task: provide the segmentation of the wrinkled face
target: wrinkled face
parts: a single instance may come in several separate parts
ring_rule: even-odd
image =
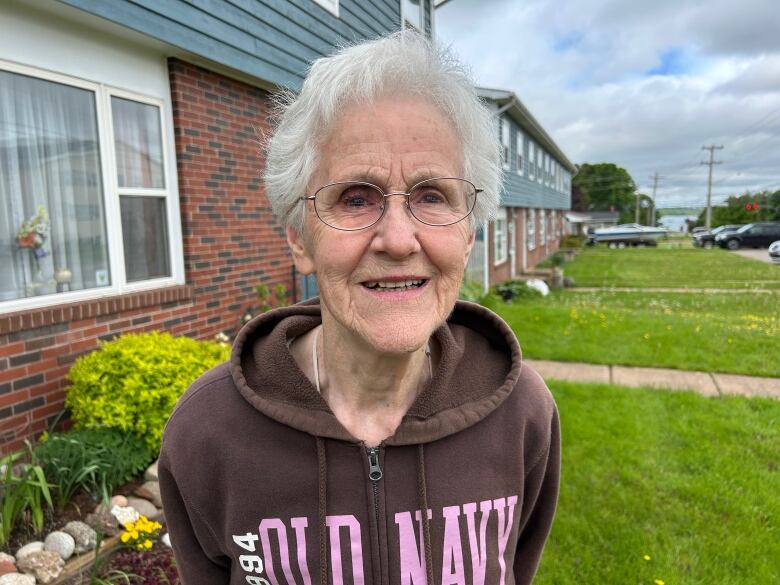
[[[467,219],[449,226],[427,226],[413,218],[406,206],[404,197],[390,197],[383,217],[376,225],[360,231],[339,231],[324,224],[317,218],[312,201],[307,201],[306,217],[302,235],[288,227],[287,233],[297,269],[304,274],[316,273],[320,290],[324,326],[340,335],[368,344],[376,350],[391,353],[411,352],[425,345],[433,331],[445,321],[456,301],[462,276],[475,237]],[[387,96],[367,105],[355,105],[345,108],[320,151],[321,161],[306,195],[329,183],[352,180],[367,181],[380,187],[386,192],[405,192],[419,181],[434,177],[462,177],[462,152],[453,129],[445,117],[425,101],[415,97]]]

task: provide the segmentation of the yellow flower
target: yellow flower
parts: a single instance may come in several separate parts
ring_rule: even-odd
[[[665,582],[659,579],[655,579],[654,582],[655,585],[665,585]]]
[[[644,555],[644,557],[643,557],[645,561],[650,561],[651,559],[652,558],[648,555]]]
[[[136,539],[138,539],[139,535],[139,532],[136,530],[134,530],[130,532],[131,538]]]
[[[130,534],[127,532],[126,532],[122,534],[120,538],[123,543],[127,543],[130,538]]]
[[[152,547],[152,543],[153,544],[151,540],[148,539],[144,541],[144,547],[148,549]],[[663,585],[662,583],[661,585]]]

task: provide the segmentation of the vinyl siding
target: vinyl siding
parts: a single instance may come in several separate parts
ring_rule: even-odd
[[[400,2],[389,0],[340,0],[338,18],[311,0],[115,0],[109,3],[102,0],[59,0],[64,3],[101,17],[242,73],[258,78],[269,84],[299,90],[310,61],[333,51],[334,47],[344,42],[374,37],[400,28]]]

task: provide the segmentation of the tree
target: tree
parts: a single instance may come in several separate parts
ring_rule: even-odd
[[[582,191],[585,195],[584,199],[588,205],[587,209],[597,211],[615,211],[624,212],[632,209],[635,204],[637,186],[627,170],[612,163],[601,163],[593,164],[585,163],[579,166],[579,170],[573,181],[573,187]]]
[[[712,210],[712,216],[711,227],[729,224],[745,224],[760,221],[780,221],[780,189],[774,192],[764,191],[753,194],[747,193],[743,195],[729,197],[724,205],[714,206]],[[706,208],[698,217],[696,225],[705,225]]]
[[[657,209],[653,205],[652,198],[648,195],[641,193],[639,196],[640,211],[639,216],[639,223],[644,225],[657,225],[661,216]],[[634,198],[630,206],[620,212],[618,223],[622,224],[627,223],[634,223],[636,219],[636,205],[637,199],[635,194]],[[655,223],[651,224],[650,220],[651,208],[655,218]]]

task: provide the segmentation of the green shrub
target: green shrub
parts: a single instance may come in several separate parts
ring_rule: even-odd
[[[563,253],[559,252],[554,253],[546,258],[541,262],[537,264],[537,267],[542,268],[561,267],[565,262],[565,257]]]
[[[481,304],[486,295],[482,283],[476,280],[468,278],[464,278],[461,284],[458,298],[461,300],[469,301]]]
[[[588,238],[584,236],[568,235],[562,238],[560,242],[560,248],[581,248],[587,239]]]
[[[154,455],[144,441],[134,434],[111,428],[94,428],[44,435],[34,449],[35,458],[44,471],[46,476],[55,486],[54,492],[58,509],[62,511],[78,490],[83,489],[90,493],[95,500],[109,497],[116,488],[132,480],[153,461]]]
[[[153,454],[159,451],[164,426],[177,400],[190,384],[207,370],[226,360],[230,349],[224,344],[196,341],[186,337],[173,337],[168,333],[151,332],[137,335],[127,335],[105,343],[97,350],[78,359],[67,376],[72,385],[68,388],[65,405],[71,410],[75,429],[110,427],[134,433],[143,440]]]
[[[518,280],[509,280],[495,286],[495,292],[500,298],[506,302],[511,302],[516,299],[529,298],[537,298],[542,296],[541,293],[537,290],[528,286],[524,281]]]

